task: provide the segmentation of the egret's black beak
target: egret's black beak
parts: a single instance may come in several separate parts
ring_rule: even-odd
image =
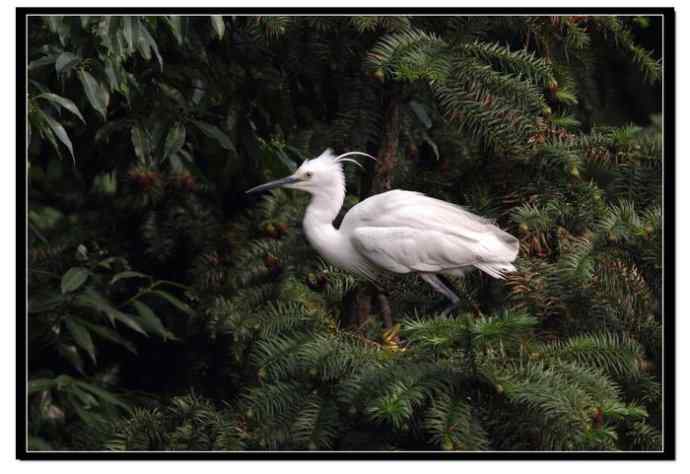
[[[284,186],[301,181],[299,178],[292,176],[288,176],[288,177],[269,182],[255,187],[250,189],[246,191],[247,194],[256,193],[268,190],[275,188]]]

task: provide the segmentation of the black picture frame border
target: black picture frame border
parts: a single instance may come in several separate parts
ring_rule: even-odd
[[[17,155],[16,194],[17,213],[16,218],[16,267],[17,279],[16,308],[16,458],[20,460],[312,460],[617,460],[676,460],[676,439],[675,404],[676,398],[675,337],[675,220],[676,216],[675,187],[675,36],[675,10],[669,7],[619,8],[604,7],[594,8],[570,7],[538,8],[531,7],[519,8],[400,8],[382,7],[360,8],[268,8],[172,8],[154,7],[120,8],[94,7],[38,8],[17,7],[16,11],[16,151]],[[54,14],[171,14],[230,14],[356,15],[393,14],[418,15],[508,14],[534,15],[557,14],[663,15],[664,19],[663,37],[664,53],[663,95],[664,179],[663,231],[664,235],[664,258],[662,312],[664,316],[663,381],[664,385],[663,412],[664,451],[654,452],[646,451],[634,452],[493,451],[481,452],[407,451],[242,451],[235,452],[145,451],[112,452],[107,451],[27,451],[26,412],[19,407],[26,407],[26,362],[27,250],[26,246],[27,228],[27,174],[25,153],[19,151],[26,150],[26,63],[27,17],[31,15]]]

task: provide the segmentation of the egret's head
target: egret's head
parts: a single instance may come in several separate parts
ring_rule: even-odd
[[[290,176],[257,186],[245,192],[254,193],[280,187],[299,190],[315,194],[344,187],[344,178],[342,166],[342,162],[351,162],[361,167],[359,163],[354,160],[346,157],[353,155],[365,156],[375,160],[375,158],[365,153],[359,152],[350,152],[337,156],[330,149],[326,149],[319,157],[306,161]]]

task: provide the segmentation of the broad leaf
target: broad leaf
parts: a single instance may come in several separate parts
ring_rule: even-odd
[[[99,262],[96,266],[101,266],[105,268],[111,269],[111,265],[115,263],[119,262],[123,265],[127,264],[127,260],[121,257],[107,257]]]
[[[164,83],[159,84],[161,90],[164,94],[172,99],[180,105],[186,108],[186,101],[184,97],[181,92],[177,89]]]
[[[150,139],[147,133],[142,129],[138,127],[132,127],[131,132],[131,138],[132,142],[135,152],[136,156],[141,160],[146,160],[149,156],[151,152],[151,144]]]
[[[71,100],[58,95],[53,93],[44,93],[37,96],[36,95],[36,99],[45,99],[57,104],[62,107],[68,110],[78,117],[79,117],[82,122],[85,123],[85,121],[81,113],[78,108]]]
[[[225,29],[225,24],[222,16],[211,16],[211,20],[213,28],[217,35],[219,39],[222,39],[224,35]]]
[[[111,120],[107,122],[96,131],[94,138],[95,141],[98,142],[104,141],[108,143],[111,135],[116,132],[127,128],[131,127],[132,123],[131,119],[122,119],[120,120]]]
[[[83,86],[86,95],[93,108],[102,116],[104,120],[107,118],[107,110],[110,98],[108,89],[97,81],[90,73],[82,69],[78,71],[78,76]]]
[[[421,123],[428,129],[432,127],[432,121],[427,112],[425,106],[413,100],[409,102],[410,108]]]
[[[150,278],[150,276],[139,272],[133,271],[123,271],[113,276],[110,282],[111,286],[118,281],[123,279],[136,278]]]
[[[225,149],[234,151],[235,149],[230,139],[221,129],[214,125],[204,122],[196,120],[192,120],[192,123],[200,129],[206,136],[215,140]]]
[[[74,367],[79,373],[84,374],[84,364],[82,359],[75,345],[58,344],[57,347],[58,353]]]
[[[176,153],[181,149],[185,142],[186,136],[186,129],[182,123],[176,123],[169,131],[165,141],[164,147],[163,160],[168,158]]]
[[[127,44],[128,50],[131,52],[134,48],[138,40],[139,36],[138,28],[139,24],[139,19],[136,17],[126,16],[122,16],[123,24],[123,35]]]
[[[164,327],[161,321],[149,306],[140,301],[135,301],[132,303],[140,317],[141,325],[152,333],[160,335],[164,340],[171,339],[177,339],[174,335]]]
[[[43,378],[39,378],[37,379],[33,379],[28,381],[27,394],[30,395],[42,391],[47,390],[55,386],[55,380],[51,379]]]
[[[135,320],[132,316],[125,313],[118,311],[114,311],[116,312],[111,313],[115,320],[119,321],[133,330],[142,334],[148,336],[148,334],[140,324],[140,323]]]
[[[72,336],[76,344],[88,353],[94,363],[96,362],[95,346],[88,330],[71,318],[66,318],[65,323],[66,327]]]
[[[104,297],[94,291],[90,290],[77,297],[74,302],[78,305],[87,307],[104,313],[114,326],[115,321],[119,321],[134,330],[142,334],[147,335],[143,328],[129,315],[123,313],[110,304]]]
[[[276,154],[282,163],[286,166],[290,173],[294,172],[296,169],[298,165],[295,161],[290,158],[286,153],[281,150],[276,150]]]
[[[182,45],[183,41],[182,32],[182,18],[179,16],[168,16],[164,17],[169,25],[174,36],[178,44],[178,45]]]
[[[123,402],[112,393],[92,384],[81,381],[75,381],[75,385],[82,389],[86,390],[102,400],[111,404],[119,406],[128,410],[129,406]]]
[[[153,290],[151,293],[155,294],[163,298],[180,310],[190,315],[194,315],[195,313],[191,307],[174,296],[164,291],[160,290]]]
[[[67,147],[74,162],[77,162],[74,155],[72,143],[66,131],[62,125],[57,121],[49,115],[42,111],[38,109],[38,114],[40,115],[42,120],[49,128],[53,135],[53,137],[57,136],[58,139]],[[55,147],[58,144],[53,143]],[[50,141],[50,135],[46,135],[49,137]]]
[[[149,32],[145,25],[141,24],[140,28],[140,32],[139,39],[137,43],[137,46],[140,52],[145,59],[150,60],[151,56],[150,52],[152,49],[155,55],[162,70],[163,67],[163,60],[161,56],[156,42]]]
[[[89,275],[89,271],[83,267],[72,267],[63,275],[61,283],[61,290],[63,294],[69,293],[74,291],[81,287],[87,279]]]
[[[80,320],[80,324],[86,327],[95,335],[103,339],[122,346],[134,354],[137,354],[134,344],[120,336],[118,332],[109,327],[98,324]]]
[[[55,134],[52,129],[48,125],[44,119],[43,123],[47,125],[39,129],[41,136],[47,139],[60,158],[62,158],[62,153],[57,141]]]
[[[68,52],[64,52],[59,55],[55,61],[55,68],[58,76],[68,73],[72,68],[81,62],[81,58],[73,53]]]
[[[28,71],[32,71],[40,67],[46,66],[52,64],[56,62],[57,55],[47,55],[35,60],[30,62],[28,66]]]
[[[48,23],[50,31],[58,34],[60,42],[64,47],[66,45],[70,35],[71,29],[69,24],[63,20],[66,18],[63,16],[48,16],[42,18]]]
[[[74,394],[84,405],[86,407],[90,407],[99,406],[99,403],[95,397],[91,394],[87,392],[80,388],[76,385],[73,385],[70,390],[70,393]]]
[[[36,314],[51,310],[57,307],[64,302],[64,298],[61,294],[52,293],[49,295],[31,295],[28,301],[28,314]]]

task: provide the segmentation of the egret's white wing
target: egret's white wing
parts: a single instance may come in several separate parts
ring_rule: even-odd
[[[467,242],[452,236],[431,230],[421,230],[408,227],[359,227],[351,234],[351,241],[361,255],[378,267],[394,273],[423,272],[439,272],[450,269],[472,265],[478,261],[479,257],[473,253]]]
[[[511,262],[516,258],[519,248],[519,240],[496,226],[490,221],[475,215],[458,206],[414,192],[394,190],[371,197],[351,209],[342,221],[341,230],[352,238],[353,244],[364,252],[371,253],[375,262],[387,262],[387,266],[407,267],[409,271],[437,271],[469,265],[498,262]],[[430,269],[421,270],[422,266]]]

